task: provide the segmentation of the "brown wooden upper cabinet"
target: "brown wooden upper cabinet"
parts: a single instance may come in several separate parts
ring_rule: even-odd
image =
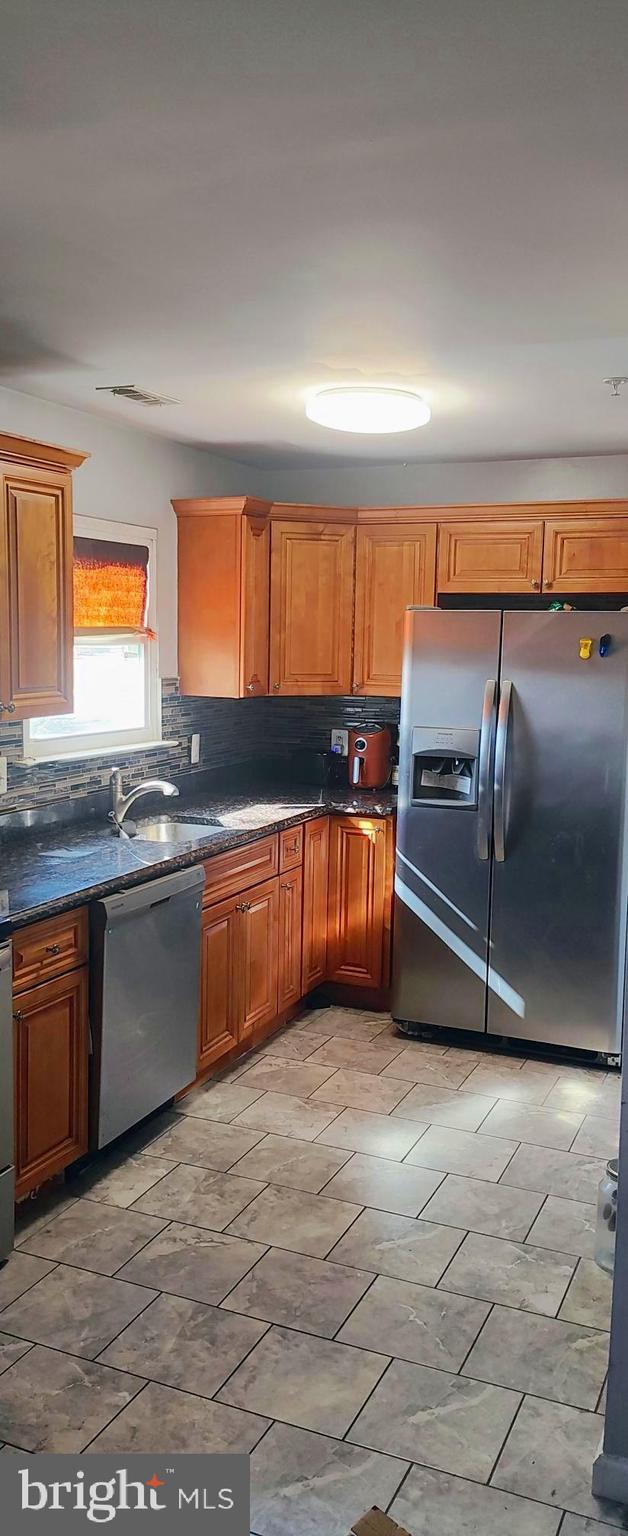
[[[360,695],[395,696],[400,695],[405,608],[411,604],[434,605],[435,590],[437,524],[433,523],[421,525],[383,523],[358,527],[356,545],[355,612],[353,681],[353,692]]]
[[[269,607],[269,562],[270,538],[267,518],[268,504],[248,498],[218,498],[210,499],[176,500],[172,502],[178,521],[178,650],[181,693],[201,696],[237,698],[268,693]]]
[[[320,521],[276,519],[271,523],[270,691],[275,694],[298,695],[318,694],[347,695],[351,689],[355,526],[343,524],[339,511],[325,520],[322,508]]]
[[[543,566],[543,591],[558,593],[597,592],[620,593],[628,591],[628,517],[588,517],[577,519],[548,519],[545,524],[545,542]]]
[[[543,521],[539,519],[486,519],[476,521],[444,522],[439,525],[437,585],[439,593],[531,592],[541,590],[543,543]]]
[[[1,519],[0,524],[0,721],[70,713],[73,705],[73,614],[72,569],[73,540],[71,470],[84,462],[84,455],[0,434]]]

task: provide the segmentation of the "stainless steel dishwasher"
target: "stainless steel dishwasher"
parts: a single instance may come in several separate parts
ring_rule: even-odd
[[[91,904],[92,965],[91,1018],[93,1044],[90,1091],[90,1144],[93,1149],[103,1147],[162,1105],[193,1080],[196,1073],[200,976],[201,909],[204,874],[201,866],[177,872]]]
[[[14,1229],[14,1190],[15,1182],[13,1162],[13,1104],[14,1084],[13,1059],[12,979],[11,943],[1,943],[0,948],[0,1263],[7,1259],[13,1247]]]

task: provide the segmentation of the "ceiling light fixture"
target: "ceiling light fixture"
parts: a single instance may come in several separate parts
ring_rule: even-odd
[[[312,395],[306,403],[306,416],[316,423],[331,429],[352,433],[373,434],[397,433],[413,430],[428,423],[432,412],[425,400],[413,391],[393,387],[352,385],[325,388]]]

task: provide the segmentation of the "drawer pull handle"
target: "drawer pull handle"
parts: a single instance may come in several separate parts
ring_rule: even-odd
[[[20,1010],[15,1010],[13,1013],[13,1017],[14,1021],[19,1023],[23,1022],[24,1016],[23,1012]]]
[[[236,905],[236,911],[243,912],[248,912],[251,908],[251,902],[242,902],[237,904]]]
[[[61,954],[61,946],[57,943],[53,943],[45,946],[45,950],[46,954],[55,956]]]

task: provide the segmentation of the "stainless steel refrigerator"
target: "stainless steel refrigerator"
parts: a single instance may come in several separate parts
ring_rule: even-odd
[[[615,1058],[620,1053],[625,1002],[628,883],[627,813],[628,693],[628,613],[412,609],[406,615],[401,714],[392,1012],[400,1024],[440,1026],[593,1051]]]

